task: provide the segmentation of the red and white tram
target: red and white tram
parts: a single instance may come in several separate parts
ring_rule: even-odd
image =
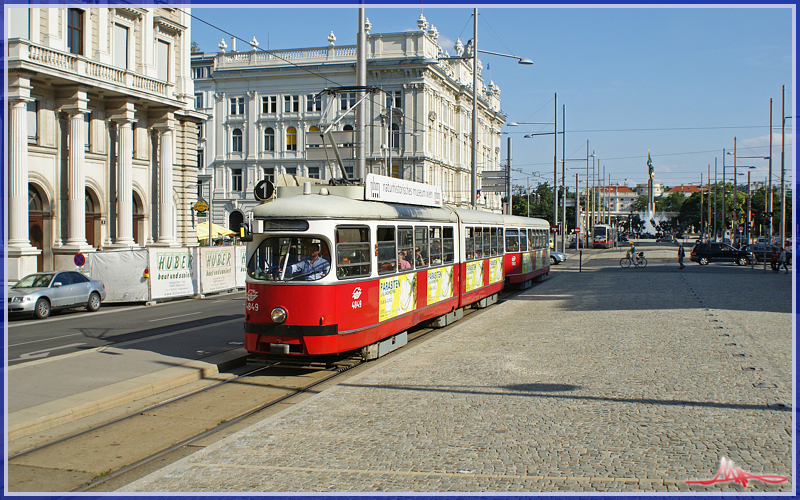
[[[252,240],[248,243],[245,327],[245,345],[248,352],[309,356],[321,356],[359,350],[369,360],[404,344],[406,329],[432,318],[439,327],[461,318],[464,306],[484,307],[494,302],[506,284],[527,285],[549,272],[547,249],[549,224],[541,219],[507,216],[481,211],[366,201],[364,186],[313,186],[314,195],[307,184],[302,194],[278,198],[253,209]]]

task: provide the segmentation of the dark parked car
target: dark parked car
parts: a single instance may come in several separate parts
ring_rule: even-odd
[[[91,279],[80,272],[72,271],[62,271],[58,272],[47,272],[32,274],[24,277],[8,290],[8,301],[7,306],[9,315],[16,314],[32,313],[40,319],[48,318],[52,310],[85,306],[88,311],[93,312],[98,310],[106,296],[104,284],[100,281]]]
[[[691,261],[696,262],[702,265],[706,265],[710,262],[734,262],[738,265],[743,266],[755,261],[755,256],[751,253],[746,251],[738,250],[725,243],[711,242],[707,243],[698,243],[692,248],[690,256]]]
[[[767,261],[771,261],[771,256],[773,248],[779,256],[780,254],[780,249],[776,246],[765,246],[762,244],[751,244],[742,248],[742,250],[752,253],[755,257],[755,262],[762,262],[765,257]],[[791,265],[792,257],[792,252],[787,248],[786,256],[788,265]],[[766,256],[764,255],[766,249]]]

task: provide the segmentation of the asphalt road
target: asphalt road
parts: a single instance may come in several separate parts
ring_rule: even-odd
[[[182,358],[197,359],[239,347],[243,344],[244,298],[243,291],[197,299],[178,300],[152,306],[136,305],[103,305],[98,312],[90,313],[81,309],[60,312],[45,320],[26,318],[10,318],[8,325],[8,364],[12,366],[39,359],[106,346],[124,347],[135,343],[138,348]],[[186,341],[186,335],[191,336],[191,342]]]

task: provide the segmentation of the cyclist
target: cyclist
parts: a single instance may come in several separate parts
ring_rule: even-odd
[[[630,241],[630,246],[626,254],[626,258],[627,258],[635,265],[633,266],[637,266],[635,245],[633,241]]]

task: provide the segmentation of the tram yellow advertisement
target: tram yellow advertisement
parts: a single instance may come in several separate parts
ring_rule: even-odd
[[[528,273],[533,271],[532,262],[532,253],[522,253],[522,273]]]
[[[471,262],[466,263],[466,292],[470,292],[483,286],[483,260]]]
[[[489,284],[497,283],[504,279],[503,270],[503,257],[496,257],[489,260]]]
[[[415,309],[417,300],[416,273],[410,273],[380,280],[379,320],[382,321],[402,315]]]
[[[427,304],[430,305],[453,297],[453,277],[454,269],[452,265],[448,267],[439,268],[429,270],[427,274]]]

